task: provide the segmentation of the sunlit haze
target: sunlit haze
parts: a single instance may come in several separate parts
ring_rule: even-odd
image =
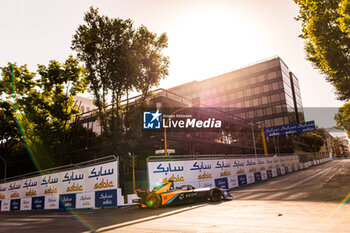
[[[309,62],[305,60],[305,54],[303,48],[303,40],[297,37],[301,33],[300,24],[294,20],[298,13],[298,8],[292,0],[251,0],[243,1],[239,0],[223,1],[190,1],[186,0],[170,1],[159,0],[147,1],[136,0],[122,1],[111,0],[51,1],[38,0],[28,1],[1,1],[0,6],[2,10],[0,21],[2,35],[0,46],[0,66],[4,66],[10,61],[15,61],[19,64],[28,64],[31,69],[35,70],[37,64],[47,64],[50,59],[64,61],[69,54],[75,54],[70,48],[72,37],[78,25],[83,23],[83,16],[90,6],[98,7],[101,13],[110,17],[131,18],[137,27],[142,24],[158,34],[165,32],[169,38],[169,47],[164,51],[170,58],[169,76],[161,82],[160,87],[168,88],[194,80],[201,80],[232,71],[246,65],[275,55],[279,55],[299,79],[304,107],[340,107],[343,102],[337,101],[331,86],[325,82],[321,74],[312,68]]]

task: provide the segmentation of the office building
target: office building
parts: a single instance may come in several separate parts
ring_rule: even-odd
[[[220,108],[245,120],[250,121],[265,127],[275,126],[300,122],[304,121],[304,116],[298,79],[290,70],[280,57],[274,57],[225,74],[221,75],[201,81],[195,81],[171,88],[168,90],[182,96],[200,101],[200,103],[210,107]]]

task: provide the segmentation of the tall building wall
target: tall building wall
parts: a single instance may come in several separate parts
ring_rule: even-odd
[[[194,99],[199,99],[201,103],[211,107],[221,108],[246,120],[261,124],[264,127],[274,126],[293,123],[304,120],[298,79],[290,71],[287,66],[278,56],[277,57],[237,70],[221,75],[201,81],[195,81],[188,83],[169,89],[171,91],[183,96]]]

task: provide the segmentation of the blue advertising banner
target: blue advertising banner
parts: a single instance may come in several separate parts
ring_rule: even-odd
[[[296,172],[294,171],[296,170],[293,164],[291,167],[292,168],[292,172]]]
[[[261,181],[261,173],[259,172],[255,172],[254,174],[255,182]]]
[[[45,197],[43,196],[39,196],[41,197],[33,197],[32,200],[32,210],[42,210],[44,209]]]
[[[67,209],[72,209],[76,208],[76,194],[63,194],[59,196],[60,201],[59,202],[59,209],[64,209],[69,208]]]
[[[310,131],[312,131],[316,129],[314,121],[307,121],[309,122],[305,122],[292,124],[277,126],[266,128],[264,128],[265,137],[269,137],[276,136],[292,134]]]
[[[271,170],[267,170],[267,176],[268,178],[272,178],[273,177],[272,172]]]
[[[282,175],[281,170],[280,168],[275,169],[277,170],[277,175],[280,176]]]
[[[95,207],[113,207],[117,206],[117,190],[115,189],[111,190],[97,191],[95,193]]]
[[[238,175],[238,180],[239,186],[247,185],[247,178],[245,174],[241,175]]]
[[[285,167],[285,172],[286,174],[289,173],[289,168],[287,167]]]
[[[11,211],[20,210],[20,199],[12,199],[10,203],[10,209]]]
[[[228,189],[228,181],[227,177],[223,177],[225,178],[221,178],[215,179],[215,187],[222,189]]]

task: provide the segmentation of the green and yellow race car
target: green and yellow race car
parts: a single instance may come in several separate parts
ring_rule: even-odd
[[[174,181],[169,181],[169,182],[159,186],[154,187],[151,192],[137,189],[136,192],[139,198],[133,201],[138,203],[140,207],[145,208],[157,208],[162,206],[175,205],[189,203],[196,201],[200,201],[209,200],[215,202],[219,202],[223,199],[225,200],[229,200],[233,199],[232,195],[228,191],[217,188],[203,187],[205,188],[195,188],[191,185],[184,185],[180,187],[174,188]]]

